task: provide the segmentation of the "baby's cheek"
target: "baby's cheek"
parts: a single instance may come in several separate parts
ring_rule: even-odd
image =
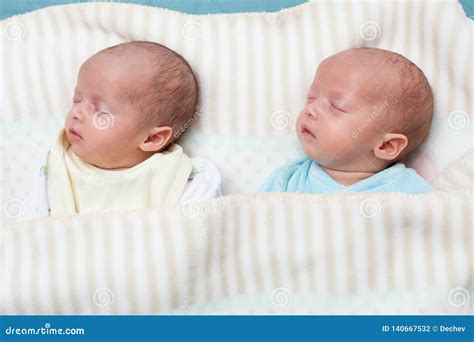
[[[330,132],[325,132],[324,137],[322,137],[323,140],[320,139],[320,143],[325,146],[324,147],[326,151],[332,154],[338,152],[342,152],[352,145],[347,141],[351,138],[348,137],[346,132],[342,132],[337,130],[333,130]]]
[[[101,140],[103,141],[96,143],[97,152],[103,155],[107,155],[109,156],[114,154],[118,152],[122,145],[115,141],[111,140]]]
[[[65,117],[64,122],[64,126],[67,127],[71,124],[72,120],[72,115],[70,110]]]
[[[75,155],[81,159],[87,161],[89,161],[90,158],[89,157],[91,154],[90,147],[88,146],[81,145],[77,144],[73,144],[72,147],[71,147]]]
[[[295,129],[298,130],[298,129],[301,125],[301,119],[302,113],[300,112],[295,123]]]

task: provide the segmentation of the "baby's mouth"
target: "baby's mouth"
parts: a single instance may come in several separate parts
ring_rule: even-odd
[[[308,128],[306,125],[302,125],[301,130],[301,132],[304,138],[309,139],[316,139],[316,137],[314,133],[310,130]]]
[[[77,141],[82,140],[83,138],[75,129],[71,128],[69,130],[70,135],[72,140]]]

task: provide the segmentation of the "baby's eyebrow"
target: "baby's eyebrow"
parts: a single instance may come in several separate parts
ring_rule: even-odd
[[[325,91],[321,91],[332,98],[335,98],[340,99],[345,98],[344,93],[333,88],[334,89],[328,88],[327,88],[323,90]]]
[[[316,90],[317,87],[318,89],[318,84],[317,86],[316,82],[313,82],[310,86],[309,90],[307,91],[310,92]]]
[[[307,97],[311,96],[312,95],[313,95],[319,91],[320,90],[316,89],[316,87],[310,87],[310,88],[307,93]]]
[[[92,101],[96,106],[98,103],[102,103],[108,106],[108,102],[109,103],[103,96],[97,94],[93,94],[90,96]],[[77,89],[75,89],[74,92],[74,97],[77,96],[81,96],[83,95],[81,91]]]

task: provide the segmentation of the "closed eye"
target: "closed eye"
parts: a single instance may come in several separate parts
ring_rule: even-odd
[[[333,103],[331,102],[330,104],[331,108],[332,108],[340,112],[346,113],[346,111],[341,108]]]
[[[105,109],[101,110],[98,112],[100,115],[113,115],[111,112]]]

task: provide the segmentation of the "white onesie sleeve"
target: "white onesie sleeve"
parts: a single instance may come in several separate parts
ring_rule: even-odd
[[[192,163],[193,169],[180,201],[181,204],[191,201],[203,201],[222,196],[221,183],[221,177],[216,165],[210,160],[202,158],[190,158]]]

